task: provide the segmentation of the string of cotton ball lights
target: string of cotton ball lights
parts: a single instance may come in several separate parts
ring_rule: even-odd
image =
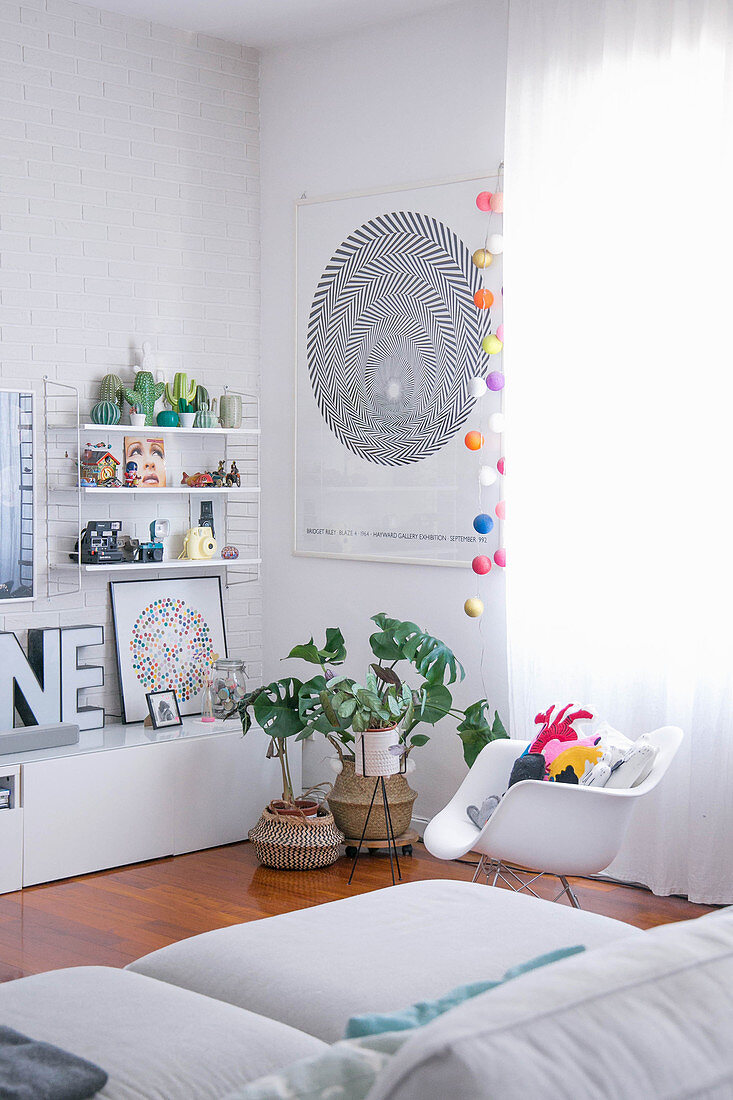
[[[490,392],[501,394],[502,403],[505,380],[503,370],[494,366],[494,358],[501,355],[503,348],[503,322],[492,332],[491,315],[489,315],[488,334],[484,336],[477,352],[479,363],[476,375],[469,380],[468,391],[471,398],[477,402]],[[495,217],[503,215],[503,163],[499,167],[497,191],[493,192],[483,191],[476,196],[476,208],[488,215],[484,245],[473,253],[473,263],[480,270],[483,284],[488,270],[503,253],[503,235],[495,229]],[[474,531],[483,536],[489,534],[496,524],[483,506],[482,490],[492,486],[506,470],[503,456],[494,467],[483,462],[479,466],[477,482],[478,511],[473,521]],[[484,577],[492,570],[492,559],[488,554],[478,553],[470,564],[477,579],[476,595],[465,600],[464,611],[469,617],[480,619],[484,611],[484,604],[480,597],[480,578]],[[500,545],[493,554],[493,564],[500,568],[506,566],[506,553],[500,541],[505,514],[505,502],[501,498],[494,507],[494,513],[499,523]],[[483,285],[473,296],[476,308],[490,310],[495,303],[495,294]],[[471,452],[480,452],[484,445],[485,437],[481,430],[473,429],[465,435],[464,443]],[[503,411],[495,411],[487,417],[488,430],[495,436],[503,433],[505,425]]]

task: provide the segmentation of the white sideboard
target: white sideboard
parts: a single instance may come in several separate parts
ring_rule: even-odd
[[[265,758],[267,739],[256,726],[243,738],[239,722],[207,725],[189,717],[179,729],[156,731],[138,725],[107,725],[103,730],[83,731],[78,745],[0,756],[0,785],[12,788],[11,809],[0,810],[0,894],[29,885],[243,840],[269,800],[280,795],[280,772],[275,762]]]

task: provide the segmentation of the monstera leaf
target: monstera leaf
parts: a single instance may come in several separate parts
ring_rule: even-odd
[[[371,618],[381,630],[370,637],[372,652],[381,660],[396,661],[402,659],[409,661],[428,682],[436,684],[452,683],[465,675],[463,667],[445,643],[421,630],[415,623],[388,618],[383,612]]]
[[[252,705],[256,720],[266,733],[274,738],[283,739],[296,735],[302,730],[305,724],[299,713],[299,691],[303,683],[295,678],[287,678],[267,685],[259,691]]]
[[[309,642],[296,646],[291,650],[286,659],[297,658],[319,665],[331,664],[335,665],[342,664],[346,658],[346,650],[343,636],[339,628],[330,627],[326,631],[326,638],[324,646],[320,649],[316,646],[312,637]]]
[[[430,725],[434,725],[442,719],[450,711],[452,704],[452,695],[448,688],[441,684],[428,682],[420,694],[420,703],[415,707],[413,724],[424,722]]]
[[[465,709],[465,720],[457,726],[457,731],[463,743],[463,750],[464,758],[469,768],[473,766],[477,756],[490,741],[509,737],[497,712],[494,712],[493,722],[489,723],[490,706],[487,699],[482,699]]]

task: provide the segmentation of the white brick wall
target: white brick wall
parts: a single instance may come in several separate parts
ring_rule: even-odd
[[[252,393],[258,390],[259,238],[259,58],[255,49],[114,14],[64,0],[0,0],[0,387],[30,382],[41,399],[43,375],[79,385],[87,409],[96,399],[99,379],[110,370],[130,379],[144,339],[152,341],[157,367],[170,376],[183,369],[217,395],[225,383]],[[86,577],[82,594],[41,599],[0,616],[0,629],[18,631],[23,641],[26,626],[104,622],[106,637],[104,705],[113,713],[120,713],[106,578]],[[261,676],[262,603],[259,583],[230,589],[225,596],[230,652],[244,655],[253,680]],[[46,592],[45,545],[39,543],[39,587]],[[63,502],[52,513],[51,540],[63,514]],[[40,520],[46,497],[41,490],[38,503]]]

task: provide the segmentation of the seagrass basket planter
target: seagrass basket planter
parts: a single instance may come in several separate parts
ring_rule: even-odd
[[[280,870],[311,870],[327,867],[339,859],[339,847],[345,838],[336,826],[333,814],[324,808],[315,816],[307,817],[303,814],[296,816],[278,814],[268,806],[263,812],[255,827],[248,834],[260,862],[268,867]]]
[[[355,775],[354,760],[345,759],[342,767],[326,800],[339,830],[348,838],[360,838],[364,826],[375,785],[374,777]],[[411,789],[403,774],[395,774],[384,778],[394,833],[398,837],[410,829],[413,805],[418,793]],[[365,838],[366,840],[387,838],[388,833],[381,788],[377,790]]]

